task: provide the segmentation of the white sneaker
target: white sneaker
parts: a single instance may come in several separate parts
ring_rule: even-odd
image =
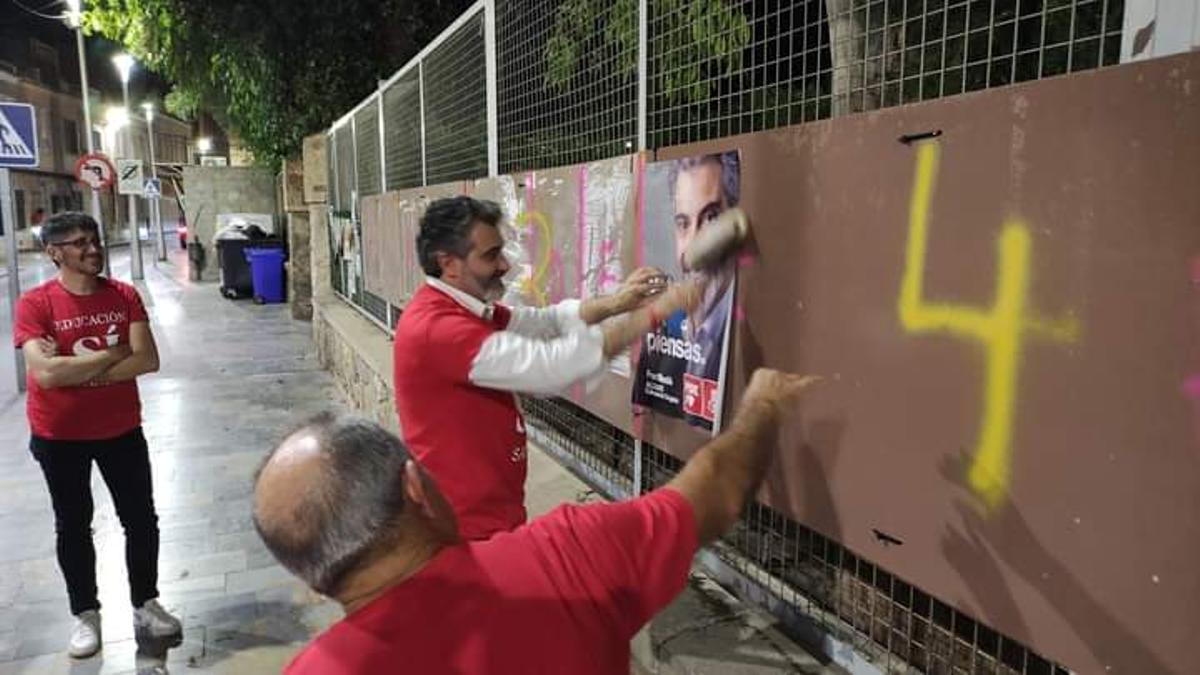
[[[134,610],[134,623],[135,631],[142,631],[156,637],[163,637],[181,634],[182,630],[181,622],[165,610],[155,599],[151,599],[138,608]]]
[[[91,657],[101,649],[101,623],[99,610],[87,610],[76,616],[76,621],[71,634],[68,653],[71,657],[81,659]]]

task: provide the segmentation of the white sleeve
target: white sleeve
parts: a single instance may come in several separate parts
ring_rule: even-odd
[[[581,300],[569,299],[545,308],[536,308],[516,306],[510,306],[511,316],[505,330],[529,337],[542,338],[554,338],[588,327],[580,317]]]
[[[550,394],[559,392],[574,383],[599,374],[604,366],[603,347],[604,343],[603,332],[597,325],[581,330],[574,330],[554,339],[537,339],[518,334],[510,330],[498,331],[485,339],[472,363],[469,378],[472,383],[481,387],[533,394]]]

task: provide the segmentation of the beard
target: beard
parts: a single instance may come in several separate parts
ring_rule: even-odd
[[[100,274],[103,270],[103,256],[98,254],[92,254],[81,256],[79,260],[70,266],[74,271],[86,274]]]
[[[502,276],[494,276],[480,281],[483,292],[485,302],[495,302],[501,300],[505,292],[505,285]]]

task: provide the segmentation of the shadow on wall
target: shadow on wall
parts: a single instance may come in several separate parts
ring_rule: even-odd
[[[1000,567],[1001,562],[1014,571],[1052,605],[1089,648],[1097,662],[1109,666],[1117,673],[1152,675],[1172,673],[1171,669],[1127,627],[1101,604],[1064,564],[1055,558],[1033,532],[1023,514],[1011,502],[986,517],[981,516],[979,502],[972,496],[966,495],[955,504],[964,524],[961,530],[950,528],[943,535],[942,552],[970,587],[992,622],[1021,627],[1022,639],[1027,639],[1029,631],[1010,589],[1004,582]],[[962,486],[970,458],[964,454],[943,464],[942,472],[948,481]]]

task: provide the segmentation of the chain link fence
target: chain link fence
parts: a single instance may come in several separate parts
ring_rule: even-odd
[[[488,176],[574,164],[933,99],[1118,63],[1125,0],[644,0],[645,17],[637,0],[482,0],[329,131],[332,280],[335,291],[390,333],[401,310],[363,290],[359,198],[381,192]],[[822,535],[765,506],[752,503],[738,527],[712,550],[722,563],[763,590],[768,599],[816,620],[893,672],[1063,675],[1063,669]],[[681,465],[673,456],[649,447],[571,403],[558,399],[525,399],[532,437],[609,497],[625,497],[666,483]]]

